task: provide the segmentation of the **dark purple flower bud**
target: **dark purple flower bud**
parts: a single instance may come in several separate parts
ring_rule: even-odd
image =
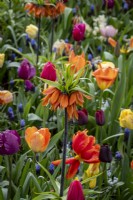
[[[21,143],[20,137],[16,130],[7,130],[0,133],[0,155],[11,155],[18,152],[20,148],[20,141]]]
[[[33,83],[29,80],[25,80],[24,85],[25,83],[25,88],[26,92],[29,91],[33,91],[34,92],[35,91],[35,87]]]
[[[84,40],[85,34],[85,24],[81,23],[74,25],[74,27],[72,31],[73,39],[76,41],[80,41]]]
[[[102,110],[97,110],[95,114],[95,117],[97,125],[102,126],[105,124],[105,118],[104,111]]]
[[[54,173],[55,166],[51,163],[49,167],[49,171],[51,175],[52,174]]]
[[[30,79],[34,77],[36,73],[36,71],[35,67],[32,66],[27,59],[24,59],[21,63],[19,68],[18,69],[18,74],[19,78],[21,78],[25,80]]]
[[[109,164],[112,160],[112,154],[110,149],[108,145],[106,144],[105,144],[101,146],[99,156],[99,160],[102,162],[109,162]]]
[[[115,157],[119,162],[122,158],[122,156],[120,152],[118,150],[115,155]]]
[[[23,113],[23,104],[21,102],[18,106],[18,109],[20,113]]]
[[[25,126],[25,121],[26,120],[22,119],[21,118],[20,123],[21,128],[24,128]]]
[[[127,128],[125,128],[124,133],[124,141],[128,141],[129,136],[130,132],[131,131]]]
[[[109,9],[112,9],[114,7],[115,3],[115,1],[113,0],[103,0],[103,5]]]
[[[49,62],[47,62],[44,66],[40,75],[40,77],[48,80],[55,81],[56,79],[56,74],[55,65],[54,67],[53,63]]]
[[[86,125],[88,122],[88,113],[86,109],[81,109],[83,110],[78,110],[78,124],[81,125]]]
[[[35,164],[36,170],[36,175],[40,175],[40,172],[41,168],[39,164]]]

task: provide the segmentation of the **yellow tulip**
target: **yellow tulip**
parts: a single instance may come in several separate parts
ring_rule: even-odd
[[[129,109],[125,109],[121,111],[119,119],[120,123],[120,126],[125,128],[132,129],[133,129],[133,111],[132,111]]]
[[[48,128],[42,128],[38,130],[37,128],[33,126],[34,127],[30,127],[26,129],[25,134],[25,139],[27,143],[30,148],[31,149],[35,152],[37,153],[38,152],[44,152],[46,149],[50,141],[51,133],[50,133]]]
[[[89,164],[89,166],[87,170],[85,171],[84,178],[89,178],[94,176],[98,174],[99,173],[99,169],[100,163],[91,163],[93,164]],[[96,180],[98,179],[94,178],[90,180],[89,185],[90,188],[94,188],[96,185]]]
[[[5,54],[0,54],[0,68],[2,68],[5,58]]]
[[[34,26],[36,25],[31,24],[30,25],[26,27],[26,32],[30,38],[34,39],[37,35],[38,31],[38,27]]]
[[[7,90],[2,90],[4,91],[0,91],[0,105],[3,104],[1,105],[7,104],[13,101],[13,94]]]

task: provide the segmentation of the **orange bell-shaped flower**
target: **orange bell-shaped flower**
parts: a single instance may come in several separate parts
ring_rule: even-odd
[[[49,143],[51,135],[51,133],[50,133],[48,128],[42,128],[38,130],[37,128],[33,126],[34,127],[30,127],[26,129],[25,134],[25,139],[27,143],[30,148],[31,149],[35,152],[37,153],[38,152],[44,152],[46,149]]]

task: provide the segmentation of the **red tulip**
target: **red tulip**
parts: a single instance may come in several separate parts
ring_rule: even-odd
[[[85,24],[81,23],[77,24],[74,26],[72,33],[73,37],[73,39],[76,41],[80,41],[84,39],[85,33]]]
[[[81,181],[75,180],[70,184],[70,185],[67,196],[67,200],[85,200],[83,192],[82,186],[80,182]]]
[[[42,71],[40,77],[48,80],[55,81],[56,79],[56,74],[55,65],[54,67],[53,63],[49,62],[47,62],[44,66]]]

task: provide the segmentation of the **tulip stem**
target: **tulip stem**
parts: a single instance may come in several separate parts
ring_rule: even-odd
[[[11,188],[12,174],[12,157],[10,156],[8,156],[8,168],[9,178],[9,182],[8,191],[7,200],[10,200],[11,198]]]
[[[60,194],[61,198],[63,195],[64,187],[64,183],[65,171],[65,167],[66,153],[67,142],[68,130],[68,121],[67,110],[65,107],[65,128],[64,132],[63,147],[63,157],[62,161],[61,174],[61,181]]]
[[[9,0],[9,9],[11,9],[11,0]]]
[[[36,64],[37,65],[39,59],[39,55],[40,43],[40,36],[41,22],[41,18],[39,17],[37,21],[38,25],[37,24],[38,28],[37,41],[37,51]]]

